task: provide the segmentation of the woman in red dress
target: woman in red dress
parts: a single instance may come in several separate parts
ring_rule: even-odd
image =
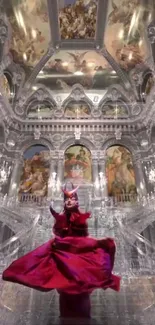
[[[90,293],[95,289],[100,288],[105,289],[110,288],[119,292],[120,284],[120,277],[113,275],[112,271],[114,263],[115,245],[113,239],[107,238],[98,240],[88,236],[88,231],[87,220],[90,216],[90,213],[80,213],[78,206],[78,198],[75,188],[71,191],[64,190],[64,209],[63,213],[57,213],[50,205],[50,211],[55,219],[54,230],[55,237],[39,247],[13,262],[3,273],[3,280],[14,282],[42,291],[49,291],[55,289],[59,292],[60,312],[60,317],[90,317]]]

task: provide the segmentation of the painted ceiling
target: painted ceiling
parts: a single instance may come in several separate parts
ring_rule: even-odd
[[[8,18],[10,29],[10,38],[8,49],[12,56],[14,62],[22,66],[26,74],[25,81],[30,77],[36,67],[40,64],[36,77],[34,82],[43,84],[51,89],[64,90],[70,89],[76,83],[80,83],[85,89],[104,89],[113,84],[121,84],[120,78],[115,70],[115,68],[99,49],[105,48],[115,61],[117,66],[128,75],[130,71],[139,65],[146,65],[146,61],[151,55],[151,50],[148,41],[146,30],[147,25],[153,20],[153,0],[148,0],[147,2],[139,0],[32,0],[8,0],[4,2],[4,9]],[[49,45],[55,49],[55,53],[51,57],[47,55]],[[43,58],[45,58],[43,66],[41,63]]]
[[[110,0],[108,3],[108,7],[107,22],[105,30],[105,36],[104,41],[107,49],[110,53],[116,60],[123,70],[128,71],[135,67],[138,64],[144,63],[150,55],[150,53],[146,36],[146,27],[152,19],[152,8],[150,4],[142,5],[142,1],[138,0]]]
[[[116,73],[109,64],[103,56],[99,54],[94,51],[77,51],[69,50],[67,51],[59,51],[59,53],[51,58],[49,60],[39,74],[38,74],[36,82],[38,82],[47,86],[52,89],[63,90],[70,90],[73,85],[77,83],[81,84],[84,88],[89,89],[103,89],[109,86],[114,83],[119,83],[121,82]]]

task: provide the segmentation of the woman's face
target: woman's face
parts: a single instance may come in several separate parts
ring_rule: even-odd
[[[70,197],[66,198],[65,202],[65,206],[67,209],[71,209],[77,206],[78,204],[78,202],[75,197]]]

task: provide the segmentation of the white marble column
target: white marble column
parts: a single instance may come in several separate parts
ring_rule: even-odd
[[[47,197],[48,199],[52,199],[53,195],[54,185],[54,180],[55,182],[54,178],[54,174],[56,171],[56,161],[53,159],[52,158],[50,165],[49,177],[48,184],[48,192]]]
[[[59,152],[57,160],[57,171],[56,169],[57,175],[57,184],[58,196],[61,196],[61,187],[64,181],[64,153],[63,151],[59,151]]]
[[[94,195],[95,197],[99,197],[100,195],[100,191],[99,176],[98,161],[96,155],[94,158],[92,155],[92,177],[94,188]]]
[[[136,185],[138,194],[141,196],[143,196],[147,194],[146,185],[144,175],[142,168],[142,158],[140,154],[138,154],[133,157],[133,166],[135,174]]]
[[[16,156],[15,159],[13,169],[12,171],[10,184],[8,194],[9,197],[13,197],[17,196],[20,180],[21,175],[22,171],[23,163],[23,157],[21,156]]]
[[[101,172],[103,176],[103,180],[101,176],[100,178],[101,186],[101,192],[102,198],[106,197],[108,196],[107,183],[108,180],[106,178],[106,158],[104,157],[105,158],[101,158],[99,161],[99,176]]]

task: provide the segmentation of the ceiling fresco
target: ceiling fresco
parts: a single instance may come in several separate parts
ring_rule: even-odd
[[[68,91],[74,84],[78,83],[81,84],[84,88],[89,89],[104,89],[112,84],[116,84],[121,83],[115,72],[108,63],[105,58],[94,51],[70,51],[61,51],[56,55],[51,58],[47,63],[44,68],[39,74],[36,81],[45,85],[52,89]]]
[[[4,3],[4,7],[10,24],[12,29],[12,38],[10,47],[10,51],[13,57],[14,62],[25,66],[26,67],[34,67],[39,61],[48,49],[48,45],[50,40],[50,32],[48,15],[47,4],[46,0],[8,0]]]
[[[145,62],[149,55],[148,45],[146,41],[145,29],[147,24],[152,20],[151,15],[152,7],[149,5],[142,6],[141,0],[109,0],[109,5],[107,21],[104,40],[107,49],[121,67],[123,69],[126,71],[130,71],[132,69],[138,64]]]
[[[60,31],[61,39],[94,39],[95,37],[96,28],[97,14],[97,6],[98,0],[59,0],[59,15]]]

